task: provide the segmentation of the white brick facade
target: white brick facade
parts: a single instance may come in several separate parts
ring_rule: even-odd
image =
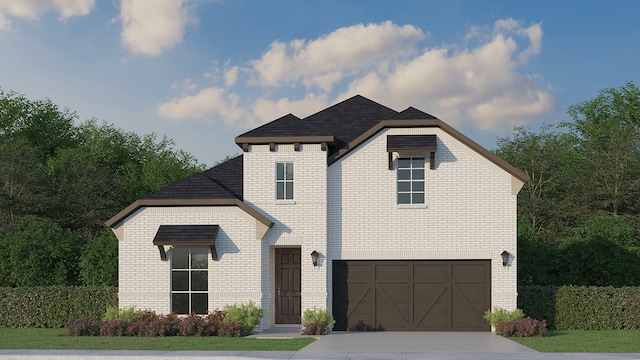
[[[294,145],[276,145],[274,151],[270,151],[269,145],[255,145],[250,147],[249,151],[244,153],[244,201],[273,221],[274,225],[267,233],[263,240],[262,270],[264,274],[262,287],[269,295],[265,303],[269,318],[269,324],[273,325],[275,321],[275,247],[297,247],[301,248],[302,310],[315,307],[323,308],[327,307],[327,274],[325,263],[321,261],[320,266],[314,267],[311,262],[310,253],[315,250],[325,257],[327,252],[326,239],[327,179],[326,152],[321,150],[320,144],[301,144],[299,151],[294,151]],[[276,200],[275,188],[276,166],[278,162],[294,163],[294,200]]]
[[[276,248],[301,248],[301,309],[332,307],[332,260],[491,260],[491,306],[513,310],[516,306],[517,289],[516,200],[522,181],[459,136],[438,126],[384,128],[329,165],[327,151],[321,143],[247,145],[242,160],[242,206],[218,205],[144,205],[114,223],[114,230],[119,236],[119,307],[133,306],[163,313],[171,312],[171,250],[167,248],[167,261],[162,261],[153,240],[161,225],[220,225],[216,240],[217,261],[209,260],[209,311],[230,304],[252,301],[268,310],[261,326],[264,330],[275,325],[275,258]],[[396,205],[396,170],[389,170],[387,135],[435,135],[437,140],[434,169],[425,168],[425,205]],[[276,165],[280,162],[292,163],[294,167],[294,196],[292,200],[276,200]],[[505,250],[512,254],[507,267],[502,266],[501,253]],[[310,254],[314,250],[321,254],[318,266],[312,266]],[[261,225],[256,216],[270,220],[274,225],[264,233],[267,225]],[[393,153],[393,164],[402,154]],[[429,154],[424,153],[428,163]]]
[[[218,260],[214,262],[209,255],[209,310],[220,309],[227,304],[252,301],[261,305],[263,295],[261,285],[263,275],[260,265],[262,245],[256,238],[255,219],[237,207],[224,206],[222,207],[149,207],[139,210],[124,221],[124,236],[119,243],[119,304],[120,308],[133,306],[139,309],[150,309],[162,314],[171,312],[170,288],[171,280],[171,251],[167,250],[167,261],[162,261],[157,247],[153,245],[153,239],[160,225],[180,225],[215,224],[221,226],[216,241]]]
[[[422,128],[400,129],[385,129],[329,167],[328,176],[328,269],[331,278],[331,260],[491,260],[492,306],[515,309],[517,292],[516,285],[516,195],[512,194],[511,183],[512,176],[439,128]],[[438,142],[434,170],[426,169],[425,192],[425,205],[396,205],[396,171],[389,170],[386,135],[427,135],[436,134]],[[505,249],[515,257],[506,268],[502,266],[501,253]]]

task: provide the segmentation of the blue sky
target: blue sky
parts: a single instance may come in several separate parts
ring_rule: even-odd
[[[601,89],[621,86],[628,80],[640,85],[640,1],[615,1],[388,1],[100,0],[0,0],[0,88],[36,99],[49,98],[58,105],[76,111],[81,121],[93,118],[139,134],[156,133],[174,139],[177,147],[189,152],[209,166],[228,155],[240,152],[233,138],[254,127],[290,113],[303,118],[358,93],[398,111],[413,106],[438,117],[486,147],[494,150],[497,138],[509,135],[515,125],[526,125],[535,130],[541,124],[567,120],[566,107],[595,97]]]

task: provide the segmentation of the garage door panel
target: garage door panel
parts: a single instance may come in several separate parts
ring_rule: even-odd
[[[447,263],[442,261],[434,261],[432,262],[420,262],[414,263],[413,270],[413,279],[449,279],[449,267]]]
[[[450,294],[448,286],[444,282],[440,283],[414,283],[414,317],[413,319],[415,330],[420,330],[443,331],[447,329],[449,324],[448,318],[451,311],[449,298]]]
[[[491,329],[482,318],[485,311],[490,308],[490,262],[485,260],[475,261],[430,261],[424,260],[396,261],[354,261],[334,261],[334,317],[336,317],[336,330],[343,330],[366,327],[375,328],[381,327],[386,330],[477,331],[487,331]]]
[[[409,270],[410,266],[407,262],[387,262],[383,263],[379,263],[375,264],[375,277],[377,280],[390,279],[398,279],[406,282],[410,274]]]
[[[409,285],[406,277],[403,283],[397,282],[377,282],[376,287],[376,321],[377,325],[386,324],[385,330],[406,330],[410,325],[409,302]]]

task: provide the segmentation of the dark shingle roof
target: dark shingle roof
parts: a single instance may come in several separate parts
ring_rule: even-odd
[[[418,126],[439,127],[460,140],[506,170],[525,181],[528,177],[437,118],[429,114],[412,107],[398,112],[362,96],[357,95],[302,119],[289,114],[238,136],[235,142],[246,150],[247,145],[279,142],[321,143],[328,146],[328,164],[332,163],[385,127],[411,127]],[[264,223],[272,225],[273,223],[243,203],[243,158],[241,154],[236,158],[159,190],[138,201],[107,222],[110,227],[138,208],[148,203],[161,203],[182,200],[195,204],[206,203],[236,204]]]
[[[270,122],[247,132],[237,137],[239,138],[246,137],[280,137],[284,135],[292,137],[315,136],[329,135],[327,132],[291,114],[285,116]]]
[[[150,194],[143,198],[151,200],[178,199],[231,199],[236,198],[242,200],[243,188],[243,157],[241,155],[235,158],[203,172],[191,176],[185,179]]]

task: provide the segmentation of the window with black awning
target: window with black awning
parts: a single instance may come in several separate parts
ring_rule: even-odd
[[[412,153],[417,152],[430,153],[430,169],[433,170],[435,161],[435,153],[437,150],[437,140],[436,135],[387,135],[387,151],[389,154],[389,170],[393,170],[393,153]]]
[[[161,225],[158,230],[152,243],[158,247],[160,252],[161,260],[166,260],[166,253],[163,246],[206,246],[210,247],[212,260],[217,260],[217,254],[215,246],[215,242],[219,229],[219,225]]]

